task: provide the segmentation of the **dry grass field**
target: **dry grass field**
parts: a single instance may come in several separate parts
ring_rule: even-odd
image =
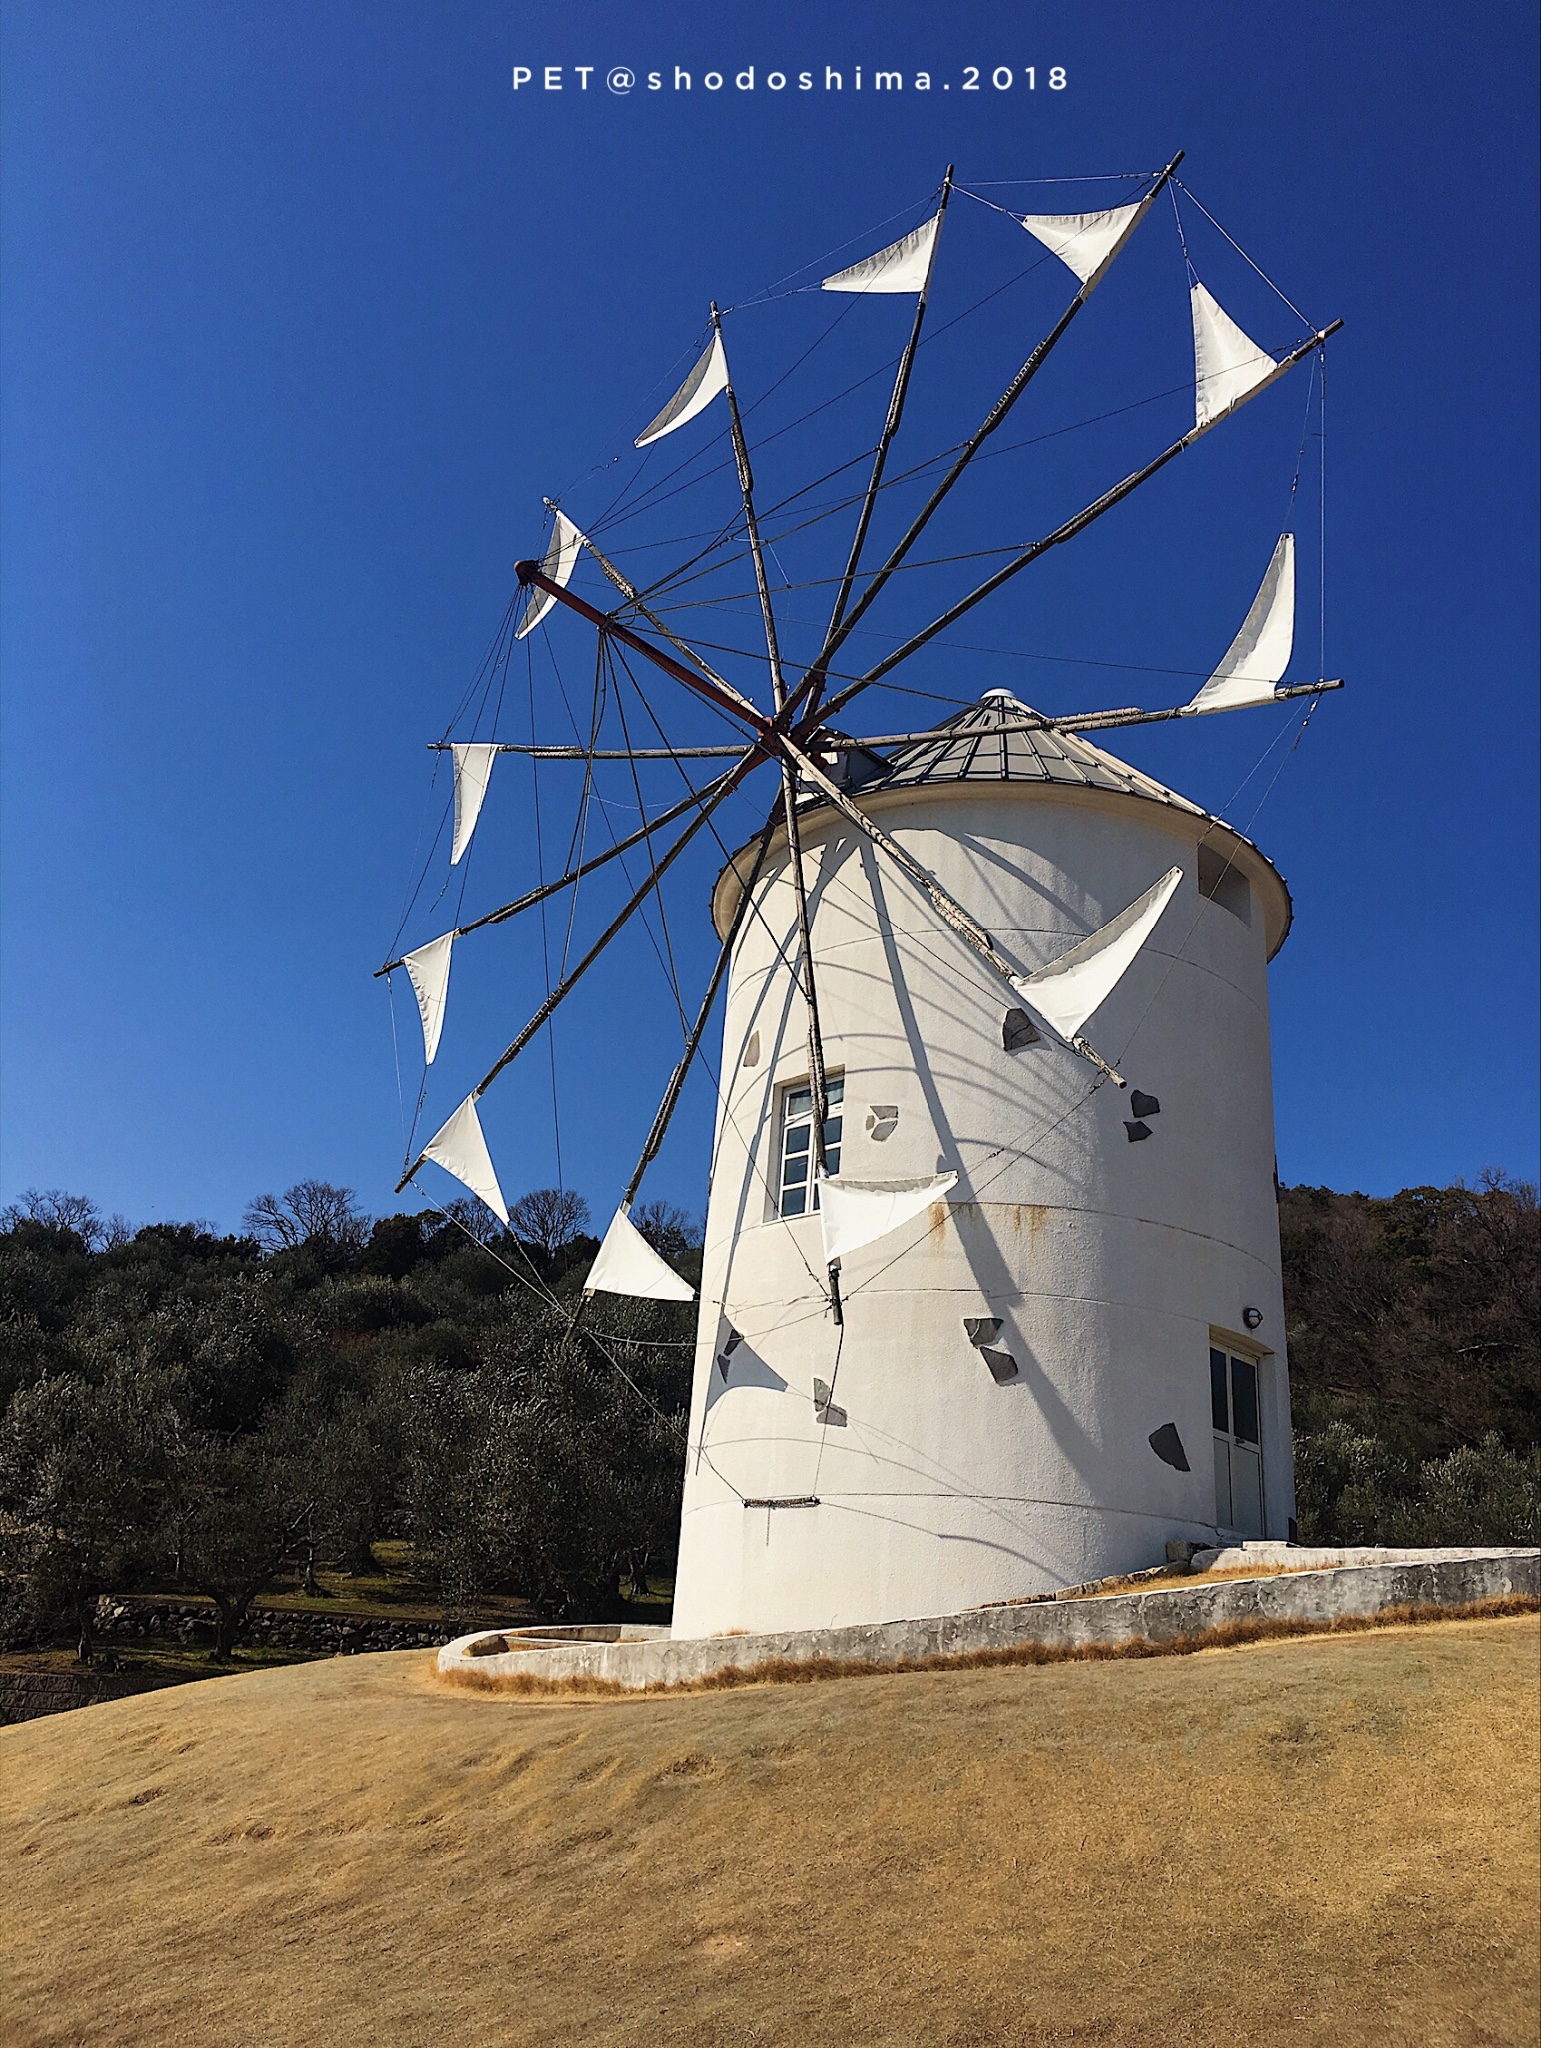
[[[421,1652],[314,1663],[124,1700],[0,1732],[0,1866],[7,1878],[0,1965],[0,2038],[8,2048],[419,2048],[522,2048],[522,2044],[1032,2048],[1049,2043],[1532,2048],[1537,2038],[1538,1622],[1525,1616],[1288,1641],[1167,1660],[913,1674],[621,1701],[514,1700],[440,1688]]]

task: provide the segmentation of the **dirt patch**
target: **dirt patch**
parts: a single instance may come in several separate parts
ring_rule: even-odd
[[[919,1672],[612,1701],[521,1700],[440,1687],[423,1652],[308,1664],[130,1699],[0,1731],[0,1861],[25,1873],[25,1906],[0,1922],[0,2039],[17,2048],[330,2048],[365,2039],[401,2048],[507,2048],[579,2039],[596,2048],[1018,2048],[1071,2040],[1137,2048],[1533,2048],[1537,2004],[1537,1624],[1523,1615],[1262,1642],[1212,1655]]]

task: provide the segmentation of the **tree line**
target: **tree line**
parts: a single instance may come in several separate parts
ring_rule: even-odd
[[[0,1639],[43,1640],[67,1626],[88,1658],[97,1597],[139,1588],[201,1594],[213,1604],[216,1657],[229,1657],[255,1599],[285,1572],[313,1585],[318,1567],[367,1574],[385,1537],[409,1541],[418,1573],[453,1625],[487,1592],[521,1598],[543,1617],[614,1615],[626,1592],[674,1570],[695,1315],[691,1306],[599,1296],[574,1320],[596,1244],[581,1195],[536,1189],[515,1204],[507,1231],[478,1203],[370,1219],[346,1189],[313,1179],[253,1202],[236,1236],[191,1223],[129,1228],[78,1196],[32,1193],[0,1214]],[[1476,1187],[1409,1189],[1387,1200],[1304,1187],[1279,1192],[1303,1542],[1536,1542],[1541,1535],[1541,1431],[1536,1314],[1541,1245],[1535,1189],[1492,1175]],[[699,1278],[700,1232],[681,1211],[655,1203],[634,1218],[657,1249],[691,1280]]]
[[[410,1541],[419,1573],[452,1623],[486,1590],[512,1594],[546,1616],[613,1613],[624,1587],[673,1570],[693,1330],[688,1306],[599,1296],[573,1328],[582,1280],[598,1248],[583,1199],[569,1190],[535,1190],[516,1205],[507,1231],[479,1204],[368,1219],[345,1188],[312,1180],[252,1203],[239,1236],[189,1224],[157,1224],[132,1232],[77,1196],[29,1194],[0,1217],[0,1631],[14,1642],[69,1624],[87,1658],[100,1594],[149,1587],[206,1595],[214,1607],[217,1657],[228,1657],[256,1597],[288,1568],[311,1582],[318,1562],[363,1574],[376,1568],[372,1546],[389,1535]],[[699,1234],[684,1213],[653,1203],[634,1218],[654,1246],[691,1278],[699,1277]]]
[[[1381,1199],[1304,1186],[1280,1189],[1280,1224],[1301,1539],[1326,1543],[1440,1544],[1541,1542],[1541,1227],[1535,1186],[1489,1172],[1475,1186],[1418,1187]]]

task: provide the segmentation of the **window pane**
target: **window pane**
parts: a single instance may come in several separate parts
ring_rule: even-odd
[[[811,1115],[811,1092],[809,1088],[790,1089],[786,1094],[784,1114],[787,1120]]]
[[[1259,1538],[1263,1535],[1263,1511],[1260,1455],[1237,1444],[1231,1451],[1233,1525],[1246,1537]]]
[[[835,1105],[843,1102],[843,1077],[837,1077],[827,1080],[827,1100],[830,1105]]]
[[[811,1137],[811,1125],[805,1123],[787,1130],[785,1136],[785,1150],[788,1156],[797,1153],[807,1153],[810,1147]]]
[[[1225,1354],[1216,1349],[1210,1349],[1210,1360],[1212,1403],[1212,1421],[1215,1431],[1227,1432],[1230,1426],[1227,1384],[1227,1363]]]
[[[804,1184],[808,1178],[809,1160],[807,1153],[789,1157],[785,1164],[783,1177],[785,1185]]]
[[[838,1143],[833,1145],[826,1145],[826,1170],[831,1177],[838,1176],[840,1169],[840,1147]]]
[[[842,1137],[843,1121],[841,1117],[832,1117],[824,1123],[823,1134],[826,1148],[832,1144],[838,1145]]]
[[[805,1213],[807,1196],[806,1186],[787,1187],[782,1194],[781,1212],[783,1216],[797,1216]]]
[[[1257,1370],[1254,1362],[1241,1358],[1232,1358],[1233,1433],[1237,1440],[1255,1445],[1260,1443]]]
[[[1224,1436],[1214,1437],[1216,1522],[1223,1527],[1232,1527],[1231,1496],[1230,1444]]]

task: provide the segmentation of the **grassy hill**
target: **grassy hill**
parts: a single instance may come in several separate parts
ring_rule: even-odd
[[[515,1701],[442,1689],[425,1654],[338,1659],[122,1701],[0,1732],[0,1858],[13,1881],[0,1954],[0,2036],[15,2048],[320,2048],[363,2041],[400,2048],[551,2043],[1016,2048],[1063,2042],[1472,2048],[1536,2040],[1537,1623],[1527,1617],[1278,1643],[1178,1660],[906,1675],[621,1702]]]

